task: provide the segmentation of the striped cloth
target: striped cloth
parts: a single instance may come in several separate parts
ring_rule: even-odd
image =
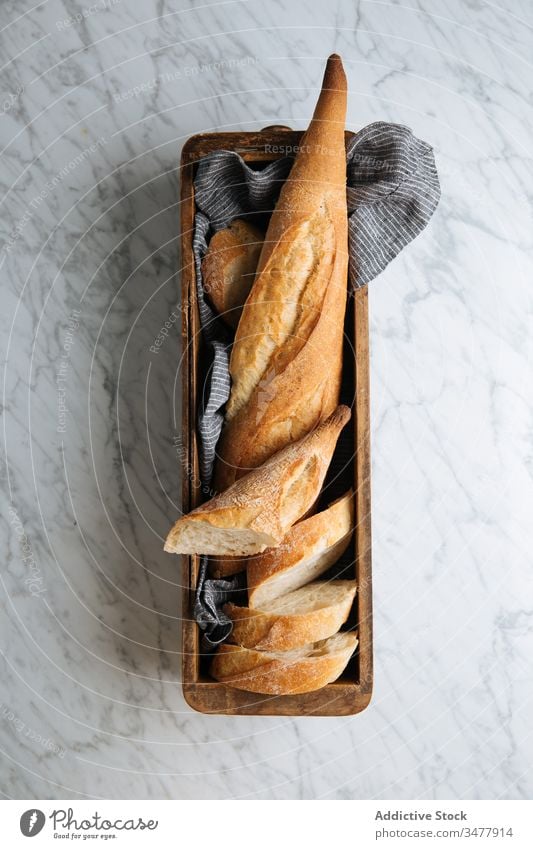
[[[365,285],[377,276],[402,249],[424,229],[439,202],[440,188],[432,147],[414,136],[408,127],[378,121],[361,130],[350,141],[347,150],[347,196],[349,219],[349,280],[352,290]],[[226,327],[213,311],[204,296],[201,272],[201,263],[212,234],[226,227],[236,217],[262,220],[274,207],[281,187],[290,171],[293,160],[289,157],[275,161],[261,170],[250,168],[236,152],[220,150],[200,160],[194,185],[197,210],[193,241],[199,314],[207,354],[198,421],[201,478],[204,486],[209,487],[212,478],[216,447],[223,424],[223,407],[230,393],[229,356],[231,338]],[[229,592],[238,586],[236,582],[207,580],[207,558],[202,558],[194,614],[197,622],[204,631],[206,648],[210,648],[230,635],[231,624],[219,608]]]

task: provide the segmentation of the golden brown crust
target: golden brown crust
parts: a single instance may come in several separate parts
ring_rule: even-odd
[[[338,678],[346,666],[357,645],[357,635],[353,633],[338,634],[321,644],[294,652],[274,654],[247,649],[239,646],[224,644],[219,647],[211,665],[211,674],[215,679],[235,688],[267,695],[284,695],[304,693],[320,689]]]
[[[205,503],[177,521],[167,536],[164,548],[167,552],[207,554],[248,554],[264,550],[267,546],[278,545],[289,528],[307,511],[317,498],[340,432],[350,417],[350,409],[341,405],[311,433],[279,452],[266,463],[239,480],[229,489]]]
[[[288,651],[325,639],[337,633],[348,617],[356,591],[355,581],[332,581],[328,583],[320,582],[312,583],[305,587],[305,596],[303,604],[291,600],[290,596],[303,595],[301,591],[283,597],[278,611],[271,611],[241,607],[231,603],[224,605],[224,610],[234,623],[230,642],[246,647],[264,651]],[[291,613],[283,612],[292,606],[294,610],[301,609],[300,613]]]
[[[309,559],[321,557],[322,568],[312,576],[316,578],[339,558],[348,546],[354,527],[354,503],[352,491],[333,503],[327,509],[297,523],[291,528],[280,545],[247,559],[247,582],[250,608],[260,604],[267,593],[270,583],[289,573],[298,572]],[[305,575],[301,583],[296,578],[292,578],[292,589],[306,583]],[[280,593],[269,590],[273,597]]]
[[[214,234],[202,263],[202,277],[205,291],[216,310],[229,325],[236,328],[245,302],[252,286],[263,242],[264,234],[258,228],[246,221],[236,218],[228,227]]]
[[[262,553],[251,556],[211,556],[209,562],[209,570],[212,577],[218,578],[229,577],[247,569],[247,583],[250,594],[250,603],[253,607],[256,589],[267,584],[271,579],[295,568],[307,558],[322,553],[323,567],[313,577],[317,577],[338,559],[344,552],[349,544],[354,528],[354,506],[353,491],[349,492],[329,505],[327,509],[299,520],[288,532],[278,547],[267,549]]]
[[[227,421],[218,449],[216,488],[222,491],[248,470],[263,462],[282,446],[301,437],[337,405],[341,377],[343,326],[347,287],[347,223],[344,130],[346,103],[346,81],[339,57],[329,57],[323,87],[314,116],[270,220],[254,284],[245,305],[235,338],[230,365],[233,384],[226,415]]]

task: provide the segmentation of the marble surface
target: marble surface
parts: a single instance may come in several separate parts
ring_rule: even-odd
[[[205,3],[99,0],[93,4],[4,0],[0,9],[2,82],[0,187],[3,360],[2,507],[0,790],[6,798],[531,798],[533,609],[531,590],[533,435],[531,384],[532,339],[531,90],[532,5],[527,2],[333,0],[329,3],[246,0]],[[349,127],[381,119],[405,123],[435,147],[444,196],[429,227],[371,286],[373,501],[376,661],[374,698],[367,712],[349,719],[204,717],[185,705],[180,688],[180,578],[176,559],[162,552],[162,539],[179,509],[179,338],[173,331],[155,354],[149,349],[175,308],[178,279],[179,154],[184,139],[200,130],[257,128],[278,122],[303,129],[311,113],[325,58],[334,49],[343,55],[349,79]]]

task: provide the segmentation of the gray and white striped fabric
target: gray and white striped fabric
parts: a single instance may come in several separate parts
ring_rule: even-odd
[[[349,215],[349,265],[351,285],[355,288],[363,286],[380,274],[394,257],[425,228],[437,206],[440,196],[440,186],[432,148],[417,137],[405,126],[381,122],[376,122],[361,130],[350,142],[347,151],[347,196]]]
[[[405,126],[380,122],[365,127],[353,137],[347,149],[347,196],[349,216],[349,279],[352,290],[365,285],[377,276],[402,249],[424,229],[439,202],[440,188],[432,147],[417,138]],[[223,407],[229,397],[230,381],[228,366],[231,340],[224,324],[215,314],[204,297],[201,273],[201,262],[213,233],[227,226],[235,218],[252,218],[270,213],[274,207],[281,187],[289,173],[293,160],[289,157],[273,162],[260,171],[250,168],[237,153],[220,150],[200,160],[194,186],[197,209],[193,244],[200,320],[208,354],[198,421],[202,484],[209,488],[212,476],[217,444],[223,424]],[[194,616],[206,634],[206,647],[210,647],[229,636],[231,624],[220,610],[220,606],[236,583],[206,580],[207,558],[202,558]]]

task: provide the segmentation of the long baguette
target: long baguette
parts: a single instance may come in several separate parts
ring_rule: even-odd
[[[251,554],[263,551],[266,547],[278,545],[290,527],[309,510],[317,498],[327,470],[340,432],[350,417],[350,408],[341,405],[323,422],[306,436],[277,453],[267,462],[238,481],[230,488],[178,520],[168,534],[164,547],[165,551],[172,553],[238,555]]]
[[[333,55],[328,60],[322,90],[310,125],[302,140],[295,162],[271,217],[252,289],[245,304],[234,342],[230,365],[232,388],[226,411],[226,423],[218,449],[216,488],[222,491],[251,468],[255,468],[283,446],[299,438],[332,412],[338,402],[341,375],[343,328],[347,289],[347,222],[344,132],[346,108],[346,80],[340,57]]]

